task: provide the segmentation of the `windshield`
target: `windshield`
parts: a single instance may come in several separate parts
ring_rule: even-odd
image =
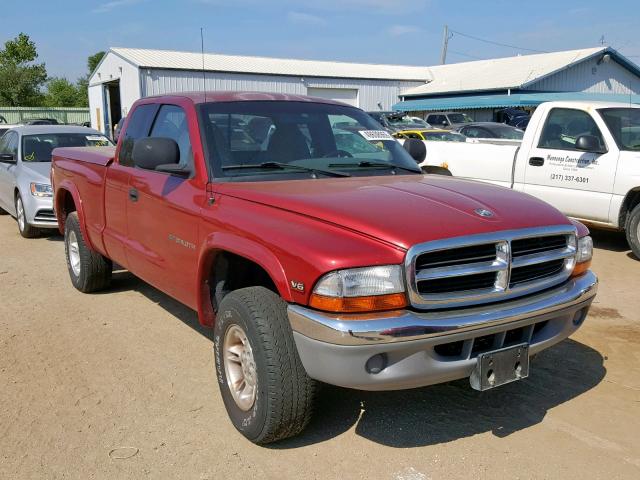
[[[406,116],[402,117],[396,116],[391,116],[386,118],[393,127],[414,128],[428,128],[431,126],[426,122],[418,118],[414,117]]]
[[[453,124],[462,123],[469,123],[473,121],[467,114],[461,113],[449,113],[448,116],[450,123],[455,123]]]
[[[517,128],[505,125],[495,125],[490,128],[497,138],[505,139],[520,140],[525,136],[523,131]]]
[[[636,108],[608,108],[598,110],[621,151],[640,151],[640,109]]]
[[[27,135],[22,137],[22,161],[27,162],[50,162],[52,150],[59,147],[108,146],[113,144],[103,135],[96,133],[89,132],[87,133],[54,133]]]
[[[424,132],[423,135],[425,138],[425,140],[432,141],[442,141],[465,142],[467,138],[463,135],[458,133],[445,131],[446,132]]]
[[[242,181],[280,180],[290,178],[312,178],[328,176],[392,175],[398,169],[405,173],[421,173],[415,162],[398,142],[387,131],[381,131],[379,125],[367,113],[352,107],[318,103],[286,101],[245,101],[241,102],[224,102],[203,104],[199,107],[209,165],[214,177]]]

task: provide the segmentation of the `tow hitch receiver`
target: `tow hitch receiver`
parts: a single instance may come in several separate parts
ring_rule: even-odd
[[[471,387],[476,390],[482,391],[487,390],[528,377],[529,373],[529,345],[525,343],[480,354],[477,358],[477,364],[470,378]]]

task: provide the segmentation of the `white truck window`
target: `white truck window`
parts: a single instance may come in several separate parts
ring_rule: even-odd
[[[605,143],[600,131],[592,117],[587,113],[581,110],[564,108],[555,108],[550,111],[542,131],[539,142],[538,147],[547,149],[576,150],[575,145],[578,136],[587,135],[595,136],[599,140],[601,148],[605,149]]]

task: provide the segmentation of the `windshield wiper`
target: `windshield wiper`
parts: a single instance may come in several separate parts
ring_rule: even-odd
[[[357,163],[331,164],[328,166],[333,167],[351,167],[355,166],[360,167],[383,167],[395,169],[399,169],[416,173],[422,173],[422,171],[389,163],[383,162],[361,161]]]
[[[315,173],[319,173],[330,176],[337,177],[350,177],[350,173],[315,168],[292,164],[283,163],[283,162],[268,161],[258,164],[229,165],[221,167],[223,170],[238,169],[286,169],[288,168]]]

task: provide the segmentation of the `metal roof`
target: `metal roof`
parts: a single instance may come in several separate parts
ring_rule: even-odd
[[[249,56],[227,55],[204,53],[204,69],[208,71],[300,76],[321,77],[374,79],[404,81],[425,81],[429,78],[428,67],[322,61]],[[191,52],[113,47],[111,52],[138,67],[147,68],[189,70],[203,70],[203,55],[199,52]]]
[[[517,93],[509,95],[502,94],[490,95],[475,95],[440,97],[435,97],[426,99],[408,100],[394,104],[393,109],[403,111],[439,111],[448,110],[497,108],[510,107],[533,107],[548,101],[577,101],[600,102],[618,102],[622,105],[636,104],[640,103],[640,95],[602,94],[596,94],[580,92],[559,92],[541,93]]]
[[[548,76],[591,57],[608,53],[627,68],[640,75],[640,68],[611,48],[603,47],[518,56],[435,66],[429,68],[430,74],[430,80],[427,84],[410,89],[401,94],[406,97],[439,94],[444,93],[515,89],[523,88]]]

